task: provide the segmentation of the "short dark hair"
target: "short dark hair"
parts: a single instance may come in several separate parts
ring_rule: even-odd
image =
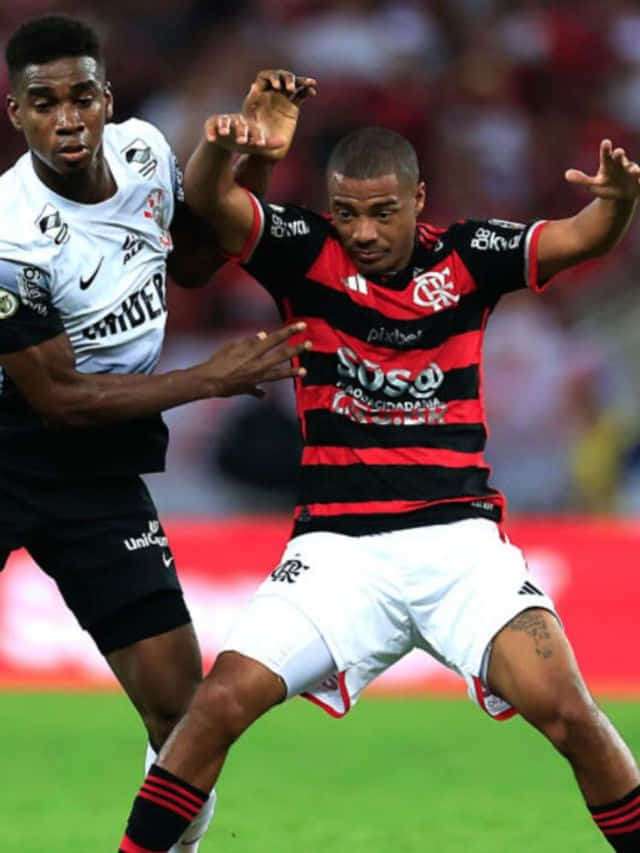
[[[22,24],[11,36],[6,47],[5,56],[11,82],[15,83],[19,75],[29,64],[43,64],[60,58],[86,56],[94,58],[103,73],[104,63],[99,39],[95,31],[83,21],[62,15],[50,15],[29,20]]]
[[[373,126],[355,130],[339,140],[331,153],[327,167],[327,176],[337,173],[361,180],[379,177],[388,174],[395,174],[400,182],[407,182],[414,186],[419,180],[419,168],[417,156],[414,148],[408,140],[399,134],[387,128]]]

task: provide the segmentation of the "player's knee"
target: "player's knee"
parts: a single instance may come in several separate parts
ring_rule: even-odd
[[[250,697],[243,695],[236,685],[217,678],[207,678],[200,686],[190,710],[190,716],[203,732],[208,730],[215,731],[218,738],[224,741],[225,746],[231,745],[246,729],[253,721],[257,715],[253,712]]]
[[[580,685],[572,685],[543,698],[536,710],[528,715],[529,720],[550,740],[559,752],[568,757],[588,748],[598,737],[601,715],[599,710],[585,689]]]

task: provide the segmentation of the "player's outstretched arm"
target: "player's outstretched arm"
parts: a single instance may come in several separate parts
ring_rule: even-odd
[[[310,342],[292,343],[290,339],[304,330],[305,323],[296,323],[271,333],[261,332],[257,335],[225,344],[206,361],[188,368],[155,375],[84,374],[75,370],[73,352],[67,334],[61,334],[42,343],[17,352],[0,356],[0,364],[30,404],[51,427],[66,428],[89,427],[151,415],[194,400],[243,394],[262,396],[261,384],[304,374],[304,369],[290,364],[291,360],[310,347]]]
[[[563,270],[580,262],[606,253],[621,239],[630,224],[640,193],[640,166],[628,158],[623,148],[614,148],[610,139],[601,142],[599,167],[595,175],[590,176],[576,169],[568,169],[564,177],[571,183],[582,186],[596,196],[595,200],[576,215],[568,219],[549,221],[542,230],[538,247],[538,259],[540,279],[544,280]]]

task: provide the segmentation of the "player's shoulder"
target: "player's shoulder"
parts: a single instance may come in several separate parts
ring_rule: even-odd
[[[329,217],[317,213],[305,207],[294,204],[281,204],[273,203],[262,200],[262,206],[268,215],[270,232],[272,237],[302,237],[313,235],[330,236],[336,232]]]
[[[442,242],[452,250],[469,249],[484,251],[492,250],[499,251],[511,248],[516,248],[522,240],[528,226],[524,223],[497,218],[483,219],[470,218],[453,223],[448,228],[443,229]]]
[[[161,130],[153,124],[147,121],[134,117],[121,122],[112,122],[106,125],[104,131],[105,137],[109,142],[118,144],[122,143],[123,148],[136,139],[140,139],[148,144],[153,145],[168,147],[168,143],[165,136]]]
[[[118,158],[135,171],[142,178],[150,178],[156,171],[160,163],[165,169],[173,159],[173,155],[170,145],[161,130],[149,122],[136,118],[132,118],[120,123],[109,123],[105,128],[104,139],[111,156]]]
[[[49,248],[40,223],[45,213],[42,196],[31,166],[29,154],[25,154],[9,169],[0,176],[0,258],[23,263],[33,262],[33,258],[37,255],[37,263],[45,264]]]

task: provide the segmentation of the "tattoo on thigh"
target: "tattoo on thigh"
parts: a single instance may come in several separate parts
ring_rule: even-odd
[[[534,640],[536,655],[546,659],[553,655],[553,650],[551,644],[551,635],[548,629],[546,621],[546,614],[536,610],[529,610],[519,614],[513,619],[509,625],[510,630],[520,631],[529,635]]]

